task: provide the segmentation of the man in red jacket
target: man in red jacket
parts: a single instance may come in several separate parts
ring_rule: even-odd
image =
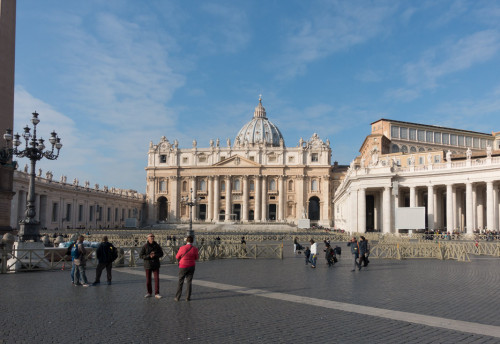
[[[182,294],[182,290],[184,281],[186,278],[187,286],[187,290],[186,301],[190,301],[191,295],[191,288],[193,276],[194,274],[196,261],[199,257],[198,253],[198,249],[193,245],[193,236],[188,236],[186,240],[187,244],[179,248],[176,258],[179,263],[179,277],[177,290],[176,294],[175,301],[179,301]]]

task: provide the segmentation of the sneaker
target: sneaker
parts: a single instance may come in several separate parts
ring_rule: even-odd
[[[76,287],[79,286],[83,285],[79,283],[77,283],[72,284]]]
[[[107,285],[111,285],[112,283],[113,282],[109,281],[108,280]]]
[[[96,282],[92,283],[92,286],[96,286],[100,284],[100,282]]]
[[[185,301],[189,302],[190,300],[190,298],[186,298]]]
[[[152,296],[152,295],[148,293],[149,294],[147,294],[143,297],[148,298]]]
[[[175,297],[177,298],[174,298],[174,301],[177,302],[179,301],[179,298]]]
[[[90,285],[86,283],[81,286],[85,287],[89,287]]]
[[[156,299],[160,299],[163,297],[159,294],[156,294],[155,297]]]

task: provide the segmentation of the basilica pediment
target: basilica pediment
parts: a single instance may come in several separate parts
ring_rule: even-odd
[[[235,155],[217,163],[211,166],[218,167],[258,167],[262,166],[260,164],[246,158],[242,157],[238,155]]]

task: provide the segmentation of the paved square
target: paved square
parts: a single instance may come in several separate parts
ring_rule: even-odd
[[[182,343],[296,343],[314,341],[334,343],[500,343],[499,259],[476,257],[471,263],[431,260],[372,260],[368,268],[351,273],[352,259],[346,248],[340,263],[329,269],[321,255],[316,270],[306,266],[302,256],[294,256],[288,244],[284,260],[221,260],[197,263],[191,302],[174,302],[177,266],[167,265],[161,267],[161,299],[143,299],[146,292],[143,268],[113,268],[113,284],[87,288],[71,286],[68,270],[0,275],[1,294],[0,343],[96,342],[155,343],[163,342]],[[90,282],[95,277],[95,270],[90,268],[87,273]]]

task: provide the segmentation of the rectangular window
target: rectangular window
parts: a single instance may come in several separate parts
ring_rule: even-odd
[[[294,161],[294,156],[289,156],[288,158],[288,162],[291,163],[295,162]]]
[[[441,161],[441,157],[439,155],[435,155],[434,158],[434,163],[440,163]]]
[[[111,221],[111,209],[109,206],[107,209],[107,220],[108,222]]]
[[[89,209],[89,221],[93,221],[94,217],[94,206],[90,206]]]
[[[81,222],[82,222],[83,216],[83,205],[81,204],[79,205],[78,214],[78,221]]]
[[[479,148],[479,138],[475,138],[477,137],[473,138],[473,148]]]
[[[182,163],[185,164],[189,163],[188,162],[188,158],[187,157],[183,157],[182,159]]]
[[[448,145],[449,143],[449,134],[445,133],[443,133],[442,136],[442,143]]]
[[[402,127],[400,129],[400,138],[403,139],[408,139],[408,128]]]
[[[399,138],[399,131],[400,127],[398,126],[391,126],[391,138]]]
[[[427,131],[426,134],[426,142],[428,142],[432,143],[433,141],[433,136],[434,136],[432,131]]]
[[[199,162],[201,163],[205,163],[207,161],[207,157],[205,156],[199,156]]]
[[[268,157],[270,163],[271,162],[276,162],[276,156],[273,155]]]
[[[472,138],[470,137],[465,137],[465,146],[467,147],[471,147],[472,145]]]
[[[60,204],[56,203],[53,203],[52,208],[52,222],[57,222],[58,218],[58,205]]]
[[[165,180],[161,180],[159,184],[159,191],[162,192],[166,191],[166,182]]]
[[[160,155],[160,163],[165,163],[167,162],[167,158],[166,155]]]
[[[255,161],[255,157],[254,156],[250,156],[249,159],[249,160],[254,161]]]
[[[416,129],[414,129],[410,128],[410,136],[409,134],[410,140],[416,141],[416,131],[417,133]]]
[[[422,164],[420,165],[424,164],[424,157],[420,156],[419,159],[419,164]]]
[[[423,130],[418,130],[418,141],[423,142],[425,142],[425,131]]]
[[[254,191],[255,187],[255,185],[253,181],[251,182],[250,183],[250,191]]]
[[[311,162],[317,162],[319,161],[318,154],[319,153],[312,153],[311,156]]]
[[[480,145],[481,149],[485,149],[486,147],[486,141],[485,139],[481,139],[480,141]]]
[[[441,133],[435,132],[434,135],[434,142],[437,143],[441,143]]]
[[[66,212],[65,221],[71,221],[71,204],[67,204],[66,207]]]
[[[493,149],[493,145],[491,140],[487,140],[487,141],[486,145],[492,147]]]
[[[455,134],[450,134],[450,145],[457,145],[457,135]]]
[[[464,137],[463,135],[459,135],[458,138],[458,146],[464,146]]]

